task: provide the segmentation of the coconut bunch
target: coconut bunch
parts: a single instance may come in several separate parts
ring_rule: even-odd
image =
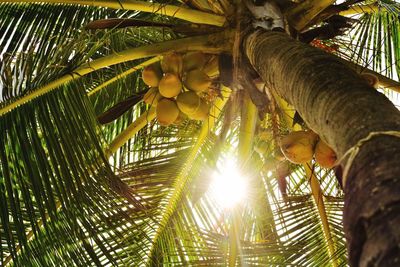
[[[161,61],[145,67],[142,73],[142,78],[145,84],[151,87],[148,92],[144,95],[143,99],[145,103],[156,107],[156,113],[158,121],[162,126],[167,126],[173,124],[179,124],[187,118],[194,120],[203,120],[207,118],[210,110],[210,101],[206,101],[206,96],[212,84],[212,77],[218,74],[218,57],[207,55],[201,52],[189,52],[185,54],[181,54],[172,52],[165,55]]]
[[[335,164],[337,159],[336,154],[333,149],[316,134],[312,131],[295,131],[283,136],[280,140],[280,144],[281,150],[286,159],[293,163],[298,164],[302,164],[311,161],[314,157],[316,162],[323,168],[332,168]]]

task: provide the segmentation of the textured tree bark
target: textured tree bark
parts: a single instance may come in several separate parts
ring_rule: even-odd
[[[252,64],[270,89],[274,90],[296,108],[309,127],[315,131],[334,148],[340,158],[350,149],[360,144],[359,151],[350,166],[345,185],[344,227],[349,251],[349,262],[351,266],[400,266],[400,166],[399,162],[400,156],[400,113],[386,97],[371,87],[353,70],[347,67],[333,56],[323,51],[301,43],[282,33],[258,30],[246,36],[243,43],[244,51]],[[361,144],[360,140],[366,138],[371,132],[376,134]],[[388,131],[398,131],[394,135]]]

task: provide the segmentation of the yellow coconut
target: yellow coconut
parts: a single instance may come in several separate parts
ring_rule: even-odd
[[[152,87],[157,87],[162,77],[162,71],[159,62],[152,64],[147,66],[143,69],[142,76],[144,83]]]
[[[285,157],[290,161],[294,163],[299,164],[305,163],[312,160],[315,145],[318,137],[314,132],[310,131],[297,131],[287,134],[289,135],[283,136],[280,140],[280,144],[281,150]]]
[[[159,92],[157,87],[153,87],[149,89],[143,97],[143,101],[147,104],[151,105],[155,107],[160,99],[163,98],[161,94]]]
[[[166,54],[161,61],[161,67],[163,72],[166,73],[173,73],[179,76],[180,76],[182,72],[183,62],[182,56],[180,54],[173,52]]]
[[[173,124],[175,125],[179,125],[183,123],[183,121],[185,121],[186,120],[188,116],[181,111],[180,110],[178,117],[174,122]]]
[[[204,53],[200,52],[189,52],[183,56],[183,71],[185,72],[196,69],[202,69],[204,66],[206,62],[206,57]]]
[[[322,140],[320,139],[317,143],[315,149],[315,160],[321,167],[326,168],[332,168],[335,164],[337,158],[336,154],[331,147]]]
[[[200,99],[200,104],[199,106],[194,113],[188,114],[188,116],[190,119],[199,120],[204,120],[208,118],[208,114],[209,114],[210,107],[208,103],[202,99]]]
[[[366,80],[368,84],[375,88],[375,89],[378,88],[379,85],[379,81],[378,77],[370,73],[362,73],[361,76]]]
[[[186,76],[184,80],[184,85],[189,89],[196,92],[203,92],[207,90],[211,84],[211,80],[208,75],[201,70],[196,69],[191,71],[187,72]]]
[[[167,126],[173,123],[178,118],[179,114],[179,110],[174,100],[165,98],[164,98],[159,101],[156,109],[156,113],[157,119],[160,125],[165,126]]]
[[[178,76],[176,74],[170,73],[166,73],[161,80],[159,84],[159,91],[161,95],[167,98],[171,98],[177,96],[181,91],[182,87],[182,83]]]
[[[196,112],[200,105],[201,100],[200,98],[195,92],[191,91],[187,91],[182,93],[177,96],[177,104],[180,110],[184,113],[188,115]]]
[[[219,59],[218,55],[214,55],[207,61],[203,69],[204,73],[206,73],[209,77],[213,77],[218,75],[219,73]]]

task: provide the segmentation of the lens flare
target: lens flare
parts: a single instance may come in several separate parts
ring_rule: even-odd
[[[234,160],[228,160],[222,164],[222,167],[218,171],[214,171],[213,176],[212,183],[210,189],[212,197],[214,198],[218,205],[225,209],[229,209],[232,208],[239,203],[244,200],[246,196],[247,186],[245,178],[236,167]]]

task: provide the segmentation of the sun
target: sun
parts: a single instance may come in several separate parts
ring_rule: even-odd
[[[210,190],[211,196],[221,208],[226,209],[230,209],[237,205],[245,200],[247,189],[247,185],[245,177],[240,172],[234,160],[228,159],[223,162],[218,170],[214,171],[212,175],[212,181],[210,186]]]

